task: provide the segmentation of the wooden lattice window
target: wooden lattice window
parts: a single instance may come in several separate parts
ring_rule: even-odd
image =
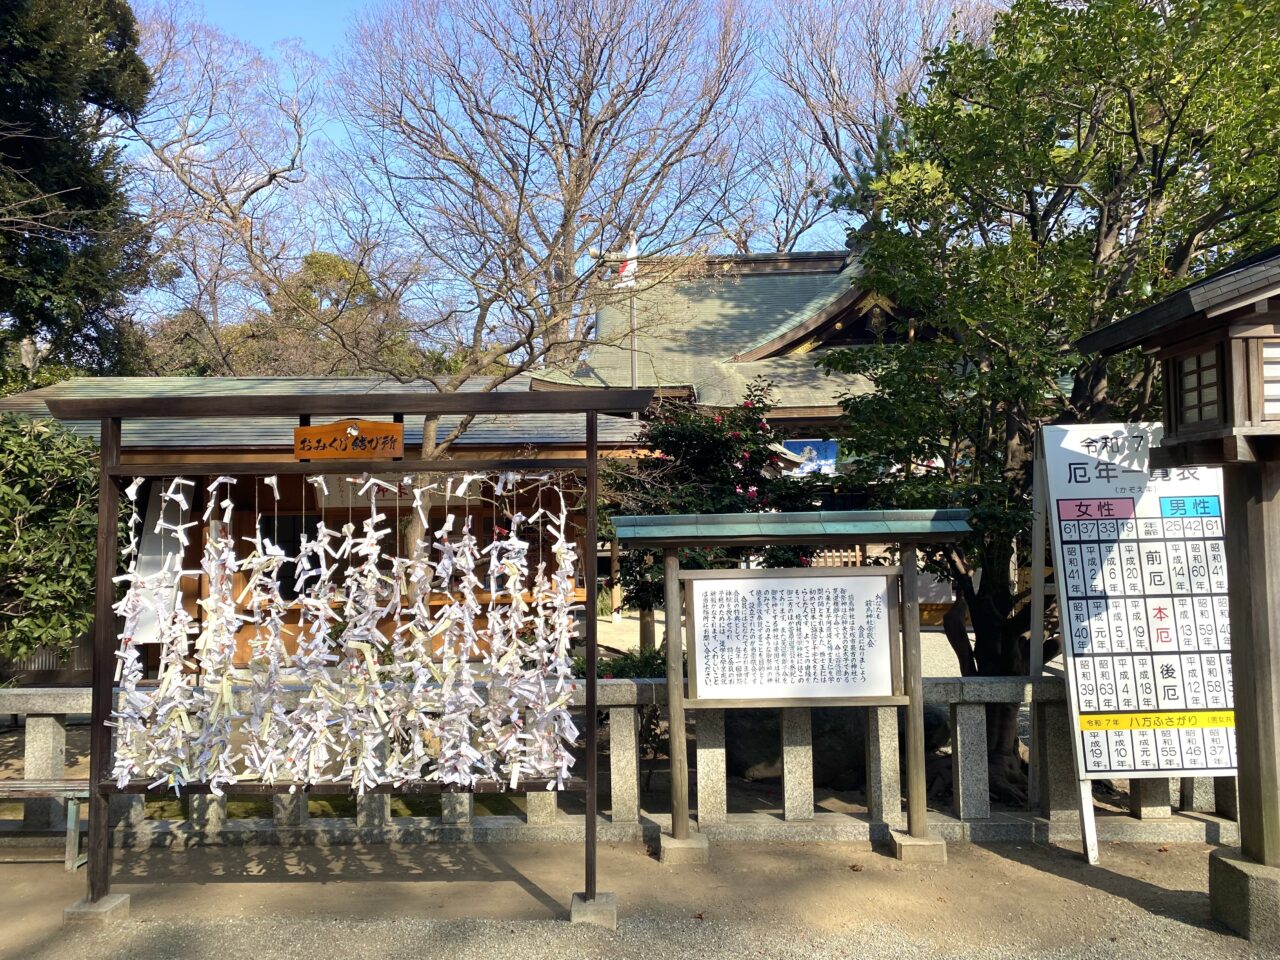
[[[1221,418],[1220,411],[1220,370],[1217,348],[1199,354],[1178,358],[1177,363],[1179,374],[1179,390],[1181,423],[1188,425],[1219,422]]]
[[[1267,340],[1262,342],[1263,388],[1263,419],[1280,419],[1280,340]]]

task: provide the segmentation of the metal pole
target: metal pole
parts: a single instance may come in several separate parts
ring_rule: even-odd
[[[87,882],[89,901],[97,902],[110,893],[111,857],[108,798],[97,787],[109,778],[112,766],[113,728],[107,725],[111,713],[116,639],[114,604],[114,583],[118,546],[119,489],[110,469],[119,461],[121,429],[120,418],[104,418],[101,422],[98,524],[91,704],[89,825]]]
[[[664,594],[669,725],[669,743],[672,813],[672,835],[675,840],[688,840],[690,831],[689,816],[689,782],[683,688],[684,684],[681,631],[681,595],[678,554],[674,547],[664,549]]]
[[[906,753],[908,805],[908,827],[911,838],[928,838],[923,705],[924,701],[921,667],[919,596],[918,584],[917,547],[909,543],[901,548],[903,603],[903,621],[905,684],[908,697],[906,731]]]
[[[597,884],[597,816],[598,767],[597,692],[598,652],[597,643],[597,474],[597,414],[589,411],[586,415],[586,499],[584,575],[586,594],[586,771],[587,785],[585,815],[585,897],[588,902],[596,900]]]

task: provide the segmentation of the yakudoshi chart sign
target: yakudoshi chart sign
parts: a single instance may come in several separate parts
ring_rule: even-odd
[[[1042,435],[1048,482],[1047,496],[1077,760],[1081,779],[1234,774],[1236,761],[1226,557],[1224,549],[1221,470],[1197,467],[1148,470],[1149,448],[1160,441],[1161,427],[1155,424],[1046,427]]]
[[[894,657],[892,623],[896,623],[896,577],[855,575],[836,569],[829,571],[720,571],[688,574],[693,626],[689,669],[691,697],[701,700],[751,700],[812,699],[893,696]]]

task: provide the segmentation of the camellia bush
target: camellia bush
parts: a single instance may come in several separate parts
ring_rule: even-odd
[[[55,422],[7,414],[0,416],[0,657],[16,659],[40,649],[54,649],[67,656],[93,623],[96,551],[98,458],[95,442],[75,435]]]
[[[813,510],[827,484],[827,478],[785,476],[779,447],[782,440],[767,420],[773,404],[768,383],[753,383],[738,406],[715,411],[688,402],[667,400],[654,408],[637,444],[651,453],[635,461],[604,462],[606,513],[658,514],[748,513]],[[659,551],[629,550],[622,558],[619,572],[625,606],[648,611],[663,606],[663,560]],[[807,566],[813,550],[770,546],[757,558],[765,567]],[[708,568],[725,565],[728,560],[746,559],[724,550],[681,549],[680,561],[683,568]]]

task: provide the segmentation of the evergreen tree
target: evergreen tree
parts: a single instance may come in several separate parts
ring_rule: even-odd
[[[145,278],[147,234],[128,208],[123,160],[110,135],[110,125],[143,109],[151,78],[136,50],[138,38],[133,14],[125,0],[6,0],[0,4],[0,352],[8,353],[27,336],[50,348],[50,360],[95,370],[117,369],[124,358],[124,326],[120,320],[126,292],[139,288]]]

